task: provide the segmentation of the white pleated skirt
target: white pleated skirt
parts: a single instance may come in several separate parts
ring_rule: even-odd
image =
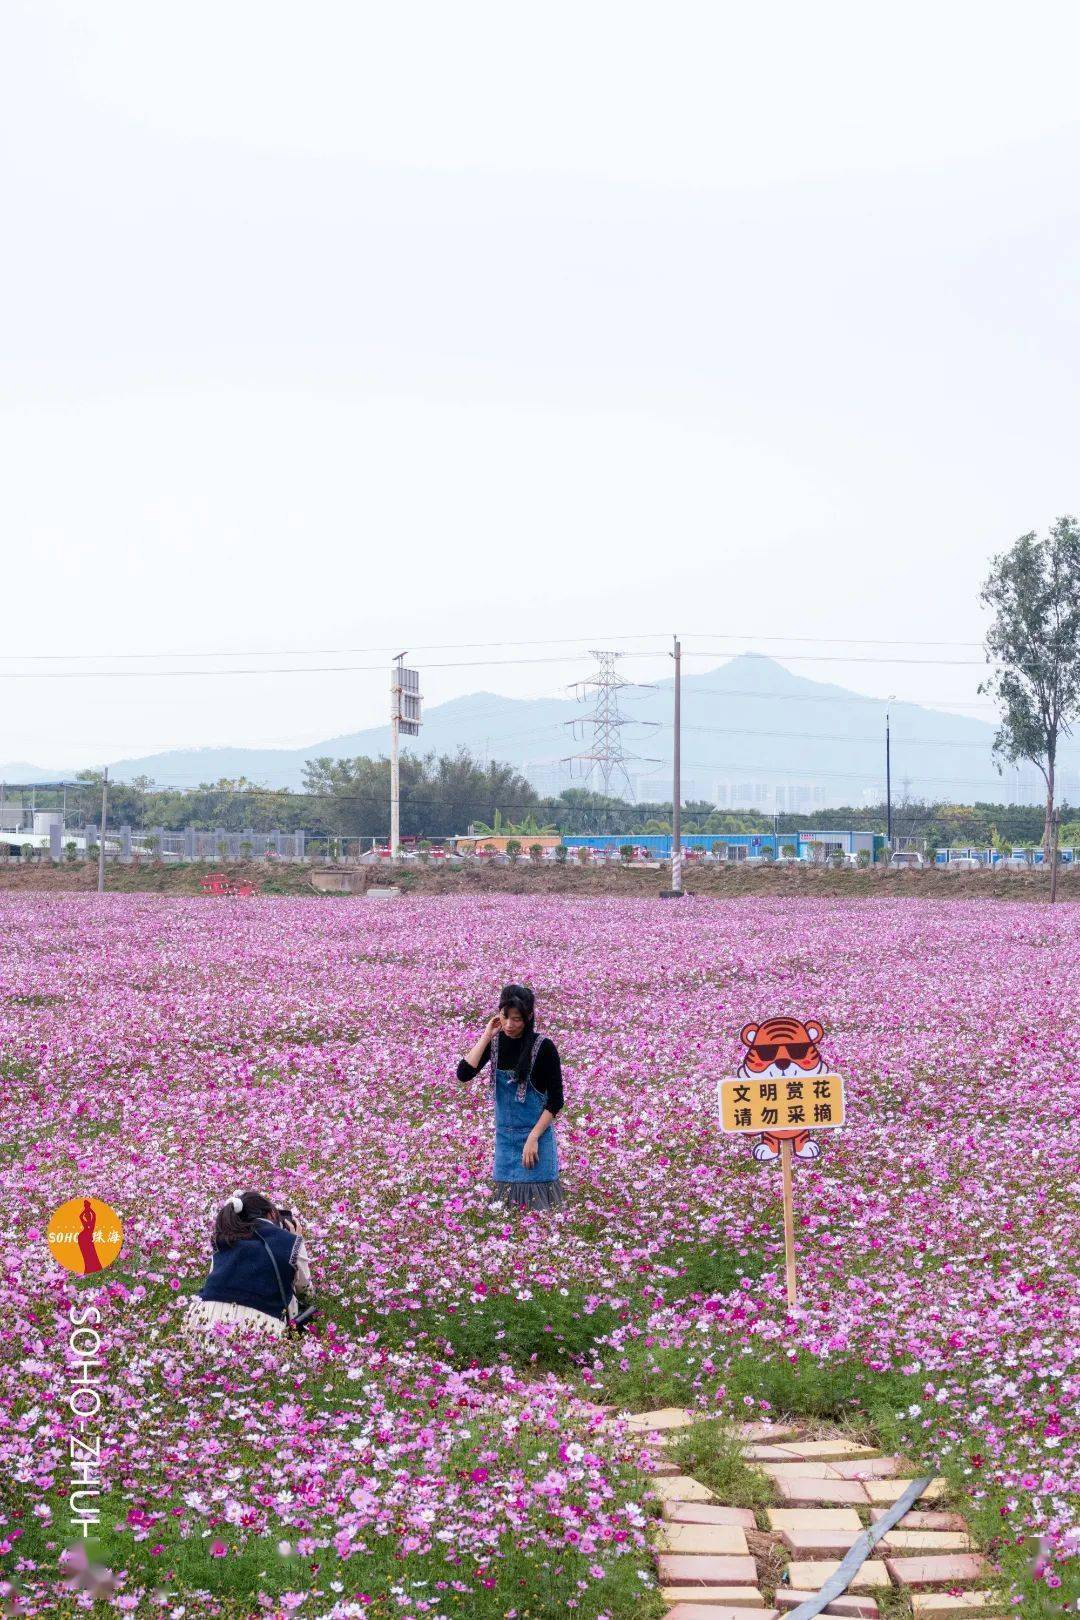
[[[222,1323],[254,1329],[278,1337],[286,1335],[286,1322],[280,1318],[273,1317],[264,1312],[234,1302],[208,1301],[194,1295],[187,1309],[182,1326],[185,1333],[197,1333],[213,1328],[215,1324]]]

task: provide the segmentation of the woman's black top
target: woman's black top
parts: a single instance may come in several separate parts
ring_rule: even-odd
[[[530,1078],[534,1087],[545,1096],[547,1109],[554,1117],[561,1109],[564,1101],[561,1065],[558,1050],[550,1037],[544,1037],[537,1052]],[[522,1038],[513,1039],[504,1034],[499,1035],[499,1052],[500,1068],[515,1069],[522,1050]],[[485,1045],[479,1064],[475,1068],[464,1058],[460,1059],[457,1069],[457,1077],[460,1082],[468,1082],[489,1062],[491,1053],[490,1038]]]

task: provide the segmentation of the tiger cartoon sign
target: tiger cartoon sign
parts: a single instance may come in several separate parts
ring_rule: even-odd
[[[735,1077],[720,1081],[721,1126],[724,1131],[759,1136],[753,1151],[756,1160],[767,1163],[779,1159],[783,1142],[790,1142],[793,1156],[806,1162],[818,1158],[821,1148],[810,1132],[837,1128],[845,1122],[844,1091],[842,1077],[830,1073],[818,1045],[824,1030],[819,1021],[782,1017],[744,1025],[740,1038],[746,1050]]]
[[[846,1119],[843,1077],[829,1071],[818,1045],[824,1032],[820,1021],[781,1017],[744,1025],[739,1037],[746,1049],[736,1076],[718,1081],[720,1124],[724,1132],[757,1136],[752,1154],[761,1163],[781,1163],[786,1293],[789,1308],[797,1303],[792,1167],[794,1159],[813,1162],[822,1150],[810,1132],[841,1127]]]

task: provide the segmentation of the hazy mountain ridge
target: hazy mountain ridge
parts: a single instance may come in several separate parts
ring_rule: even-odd
[[[910,703],[887,703],[795,674],[767,656],[746,653],[706,672],[683,674],[683,785],[686,798],[722,798],[723,790],[753,783],[771,789],[816,784],[823,804],[852,802],[884,791],[886,707],[891,711],[893,790],[899,796],[907,785],[913,796],[962,802],[1011,797],[1015,780],[1010,768],[999,777],[990,755],[995,723]],[[453,754],[459,747],[518,766],[543,793],[583,783],[582,769],[562,762],[585,745],[592,729],[565,723],[586,718],[592,707],[569,698],[521,699],[482,691],[429,707],[419,738],[403,739],[403,750]],[[226,747],[174,750],[110,763],[110,774],[119,781],[146,775],[162,786],[179,787],[242,776],[268,787],[301,789],[306,759],[386,754],[391,730],[383,725],[289,749]],[[646,728],[629,723],[622,734],[626,751],[643,757],[626,765],[636,798],[670,798],[672,739],[672,678],[621,693],[621,708],[628,718],[656,723]],[[1060,798],[1080,799],[1080,745],[1067,739],[1059,760]],[[17,764],[0,766],[0,776],[10,781],[56,780],[75,772]],[[1030,790],[1041,779],[1029,765],[1021,770]],[[616,777],[612,791],[625,792],[625,782]]]

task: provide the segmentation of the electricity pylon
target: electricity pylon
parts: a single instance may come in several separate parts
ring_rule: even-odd
[[[563,763],[582,766],[585,782],[598,777],[605,796],[612,796],[612,782],[622,778],[629,798],[634,797],[627,766],[630,762],[659,763],[625,751],[620,730],[626,724],[657,724],[632,719],[620,713],[619,694],[636,683],[625,680],[616,669],[616,660],[624,655],[614,651],[592,650],[591,654],[598,662],[598,670],[594,675],[574,684],[580,701],[585,702],[591,691],[595,694],[593,711],[590,717],[563,722],[570,727],[591,727],[590,746],[564,759]]]

